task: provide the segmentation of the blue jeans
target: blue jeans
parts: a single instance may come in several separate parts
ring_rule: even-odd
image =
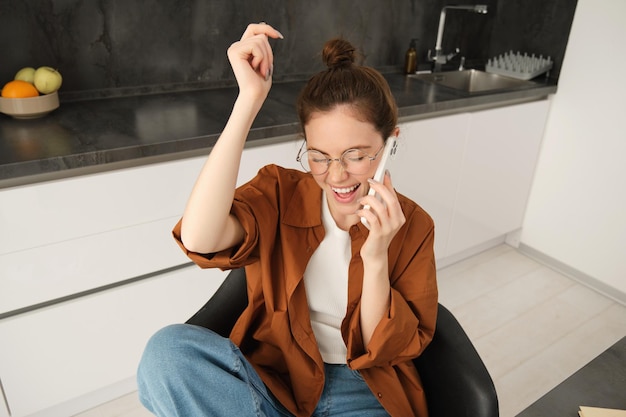
[[[265,416],[288,417],[292,416],[266,387],[250,363],[230,340],[202,327],[183,324],[167,326],[158,332],[150,339],[142,357],[137,375],[140,399],[143,405],[155,415],[164,417],[225,416]],[[344,365],[325,364],[325,383],[324,390],[313,416],[375,417],[388,415],[367,386],[360,374]]]

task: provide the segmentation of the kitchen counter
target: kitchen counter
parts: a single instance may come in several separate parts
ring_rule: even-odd
[[[0,114],[0,188],[4,188],[38,182],[206,154],[214,144],[225,124],[238,91],[236,86],[96,99],[65,101],[61,97],[61,107],[41,119],[19,120]],[[401,121],[498,106],[544,98],[557,91],[556,82],[543,81],[514,90],[471,94],[435,85],[399,74],[385,74],[398,104]],[[274,84],[268,98],[254,123],[246,146],[258,146],[278,141],[301,132],[294,106],[297,95],[306,81],[292,81]]]

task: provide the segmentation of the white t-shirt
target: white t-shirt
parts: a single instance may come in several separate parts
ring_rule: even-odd
[[[351,257],[351,242],[349,233],[339,228],[332,217],[325,194],[322,206],[322,218],[325,231],[325,237],[318,248],[311,257],[304,274],[304,280],[309,308],[312,326],[320,352],[325,363],[340,364],[346,364],[347,350],[341,334],[341,323],[346,314],[347,304],[348,270]]]

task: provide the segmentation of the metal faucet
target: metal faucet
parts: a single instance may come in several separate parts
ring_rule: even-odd
[[[445,23],[446,14],[447,10],[463,10],[486,15],[488,6],[486,5],[450,5],[443,7],[440,16],[437,38],[435,49],[435,55],[431,57],[431,49],[428,50],[428,60],[434,62],[434,72],[440,72],[443,64],[445,64],[460,52],[459,48],[456,48],[454,52],[445,54],[442,49],[442,41]]]

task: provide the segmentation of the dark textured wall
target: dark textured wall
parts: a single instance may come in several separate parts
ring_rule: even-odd
[[[441,0],[321,0],[314,2],[294,0],[0,0],[0,84],[10,80],[20,67],[47,65],[57,67],[65,77],[62,92],[124,88],[141,86],[200,83],[233,80],[226,56],[226,48],[239,37],[248,22],[268,21],[285,35],[285,40],[273,42],[276,55],[275,71],[277,80],[305,76],[320,68],[319,52],[324,42],[331,37],[345,36],[362,50],[367,64],[379,68],[401,68],[410,38],[418,38],[419,61],[424,64],[427,50],[434,47],[440,11],[445,2]],[[575,0],[486,0],[479,2],[490,5],[489,15],[480,15],[457,11],[448,13],[444,43],[447,49],[459,46],[469,61],[482,62],[494,54],[513,49],[553,56],[559,67],[563,56],[576,4]],[[454,4],[472,4],[461,0]],[[552,77],[559,76],[556,67]]]
[[[558,79],[576,6],[577,0],[550,0],[546,1],[510,0],[500,0],[498,6],[498,19],[496,19],[490,41],[489,56],[494,56],[510,50],[540,54],[544,56],[551,56],[555,62],[550,78]]]

